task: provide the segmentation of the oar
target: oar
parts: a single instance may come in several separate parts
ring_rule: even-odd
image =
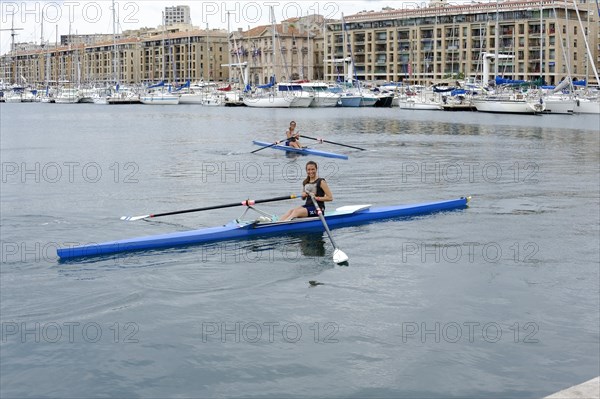
[[[343,263],[348,261],[348,256],[341,250],[337,246],[333,238],[329,228],[323,215],[321,210],[316,201],[314,195],[309,194],[315,207],[316,207],[317,213],[334,248],[333,257],[333,261],[337,264]]]
[[[304,135],[300,135],[300,137],[304,137],[305,138],[314,140],[319,141],[325,142],[331,144],[342,146],[346,147],[360,150],[365,151],[366,149],[349,145],[344,144],[330,141],[322,139],[312,137]]]
[[[229,204],[212,206],[200,208],[191,209],[176,211],[161,213],[138,216],[122,216],[120,220],[130,221],[134,221],[149,218],[187,213],[218,209],[231,207],[242,206],[250,206],[255,204],[285,200],[294,199],[298,197],[292,193],[292,195],[270,198],[271,199],[253,200],[246,200],[239,202]]]
[[[271,144],[267,146],[265,146],[253,151],[251,151],[251,153],[255,153],[264,149],[269,148],[278,144],[285,140],[286,139],[279,141],[278,141]]]

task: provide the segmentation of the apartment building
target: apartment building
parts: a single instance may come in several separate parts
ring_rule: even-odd
[[[513,79],[532,80],[542,76],[547,83],[555,84],[569,73],[579,79],[585,78],[596,85],[590,62],[598,62],[598,18],[593,11],[596,4],[565,2],[561,0],[527,0],[449,5],[442,1],[433,2],[429,7],[419,8],[406,4],[400,9],[387,8],[381,11],[364,11],[329,24],[325,39],[326,47],[325,79],[334,80],[341,75],[361,80],[409,81],[424,84],[444,79],[468,76],[482,77],[483,63],[482,53],[494,54],[487,57],[494,62],[496,54],[504,56],[491,66],[492,72]],[[588,40],[594,52],[590,58],[586,51],[585,41]]]
[[[190,7],[186,6],[178,5],[179,6],[165,7],[164,16],[164,24],[167,26],[178,24],[191,24]]]
[[[286,81],[302,79],[315,80],[320,80],[324,79],[323,65],[325,53],[323,33],[326,21],[321,15],[313,15],[300,18],[292,18],[275,25],[263,25],[245,31],[239,30],[231,34],[232,63],[246,63],[250,83],[254,85],[268,83],[271,76],[275,76],[278,81]]]
[[[228,80],[228,69],[221,66],[229,58],[227,32],[223,30],[197,30],[180,31],[173,29],[152,32],[144,31],[142,36],[137,37],[131,32],[129,37],[90,44],[51,45],[31,47],[17,50],[0,57],[0,78],[7,83],[30,84],[61,84],[69,82],[80,84],[103,84],[119,82],[125,84],[155,83],[164,80],[173,83],[183,83],[188,79],[194,81],[205,80],[224,81]]]
[[[227,63],[229,54],[227,34],[226,30],[196,30],[180,32],[174,32],[163,35],[142,38],[140,59],[141,73],[141,82],[150,82],[164,80],[168,82],[183,82],[187,80],[196,81],[225,81],[229,79],[228,69],[220,65]]]

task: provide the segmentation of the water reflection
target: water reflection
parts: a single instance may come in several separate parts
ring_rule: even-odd
[[[303,256],[310,257],[324,257],[326,253],[325,242],[322,234],[314,233],[312,234],[304,234],[299,236],[300,243],[300,247]]]

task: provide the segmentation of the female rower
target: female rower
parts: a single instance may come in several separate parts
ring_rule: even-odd
[[[296,148],[301,149],[302,147],[299,140],[299,133],[295,132],[296,125],[296,121],[291,121],[290,124],[289,128],[286,132],[287,141],[286,139],[286,145],[289,146]]]
[[[317,163],[313,161],[309,161],[306,165],[306,170],[307,176],[303,182],[303,187],[302,198],[307,200],[303,206],[294,208],[286,212],[279,220],[284,221],[290,220],[294,218],[300,218],[318,215],[316,207],[314,205],[310,196],[313,195],[321,211],[325,211],[325,206],[324,202],[328,202],[334,200],[330,189],[324,178],[319,178],[317,172],[318,168]]]

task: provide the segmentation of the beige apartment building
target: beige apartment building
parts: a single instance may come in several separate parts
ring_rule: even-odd
[[[324,61],[325,53],[323,32],[327,21],[320,15],[313,15],[300,18],[292,18],[275,25],[263,25],[245,31],[239,30],[231,34],[232,62],[236,64],[246,64],[242,67],[237,67],[233,69],[238,75],[242,74],[243,68],[248,68],[249,83],[255,85],[268,83],[271,76],[275,76],[277,81],[308,80],[324,80]]]
[[[418,9],[415,3],[406,3],[399,9],[387,8],[381,11],[364,11],[344,18],[345,25],[340,21],[329,24],[326,36],[325,79],[334,80],[340,76],[351,76],[359,80],[408,81],[424,84],[448,78],[482,76],[484,52],[490,53],[492,78],[495,71],[506,78],[532,80],[542,76],[548,84],[555,84],[568,74],[578,79],[587,78],[589,83],[598,84],[592,71],[591,62],[599,63],[598,18],[595,2],[585,2],[574,5],[572,1],[556,0],[543,0],[492,2],[474,2],[462,5],[448,5],[443,0]],[[511,58],[500,58],[497,64],[493,63],[496,53]],[[586,39],[592,54],[590,59],[586,49]]]
[[[229,80],[228,69],[220,66],[229,58],[227,32],[223,30],[182,30],[179,26],[157,31],[129,32],[129,36],[117,40],[96,42],[91,44],[73,43],[66,45],[24,46],[16,44],[17,49],[0,57],[0,77],[3,82],[32,85],[42,85],[48,82],[52,85],[69,83],[101,85],[119,82],[123,84],[155,83],[162,81],[178,84],[183,83],[187,80],[196,81],[206,80],[223,81]]]
[[[239,30],[230,34],[229,43],[227,31],[221,30],[199,30],[185,24],[162,27],[152,30],[124,32],[119,39],[111,41],[106,40],[90,43],[71,36],[70,45],[50,46],[18,45],[16,50],[0,58],[0,75],[4,82],[16,82],[20,84],[43,84],[47,80],[53,84],[71,82],[86,84],[102,84],[118,82],[129,84],[149,83],[161,81],[180,83],[187,81],[227,81],[231,71],[233,80],[242,83],[247,75],[251,84],[265,84],[274,75],[278,81],[304,79],[315,80],[324,78],[324,38],[325,19],[319,15],[286,20],[280,24],[259,26],[245,31]],[[272,44],[275,30],[275,45]]]

